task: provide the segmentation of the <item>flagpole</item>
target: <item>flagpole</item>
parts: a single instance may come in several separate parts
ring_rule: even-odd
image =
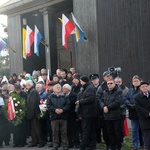
[[[47,47],[48,47],[48,45],[44,39],[41,39],[40,43]]]
[[[15,54],[16,52],[16,50],[11,47],[12,46],[7,46],[8,48],[9,49],[13,51]]]

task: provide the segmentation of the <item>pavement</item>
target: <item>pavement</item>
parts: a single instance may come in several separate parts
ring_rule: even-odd
[[[12,147],[12,143],[10,146],[4,146],[1,148],[0,149],[11,150],[9,149],[17,150],[21,149],[19,150],[38,150],[36,149],[41,150],[39,149],[44,150],[51,150],[54,148],[49,148],[48,145],[49,143],[44,146],[45,147],[40,148],[36,147],[32,147],[32,148],[27,146],[27,145],[24,147],[14,147],[16,148]],[[70,148],[68,149],[71,150],[78,150],[80,149]],[[63,150],[63,148],[61,147],[57,150]],[[99,150],[105,150],[103,149],[96,149]]]
[[[49,146],[49,142],[43,147],[42,148],[34,147],[28,147],[28,145],[27,145],[23,147],[12,147],[13,145],[13,141],[12,136],[10,140],[10,145],[9,146],[5,146],[4,143],[2,148],[0,148],[1,149],[3,149],[8,150],[6,149],[11,150],[9,149],[17,150],[21,149],[22,150],[36,150],[38,149],[41,150],[39,149],[44,150],[52,150],[53,148],[47,146]],[[68,149],[71,150],[78,150],[80,149],[70,148]],[[61,148],[60,146],[58,150],[63,150],[62,146]],[[27,139],[27,143],[30,143],[28,142],[32,139]],[[96,149],[99,150],[101,149]]]
[[[1,148],[0,149],[3,149],[8,150],[6,149],[11,150],[9,149],[17,150],[21,149],[22,150],[37,150],[37,149],[41,150],[39,149],[44,150],[49,150],[47,149],[52,150],[52,148],[48,147],[49,145],[49,143],[45,145],[45,146],[41,148],[35,147],[28,147],[28,145],[27,145],[23,147],[12,147],[13,145],[11,141],[9,146],[4,146]],[[74,148],[73,148],[69,148],[69,150],[79,150]],[[63,148],[61,147],[57,150],[63,150]]]
[[[48,143],[43,147],[42,148],[34,147],[28,147],[28,146],[30,142],[28,141],[31,141],[31,137],[27,139],[27,145],[23,147],[13,147],[13,138],[11,133],[11,137],[9,146],[5,146],[4,142],[3,145],[3,146],[4,147],[0,148],[0,150],[3,149],[8,150],[6,149],[11,150],[9,149],[17,150],[21,149],[22,150],[38,150],[36,149],[41,150],[39,149],[44,150],[51,150],[54,148],[48,147],[50,144],[50,142],[46,142]],[[71,150],[78,150],[80,149],[70,148],[68,149]],[[60,146],[58,150],[63,150],[62,146],[61,148]],[[98,150],[105,150],[103,149],[95,149]]]

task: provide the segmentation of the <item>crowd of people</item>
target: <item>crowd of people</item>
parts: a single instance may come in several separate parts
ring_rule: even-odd
[[[129,112],[129,119],[131,120],[133,148],[130,150],[137,150],[141,147],[146,150],[150,150],[150,102],[149,83],[144,81],[137,75],[133,76],[131,84],[133,87],[129,88],[124,85],[121,77],[113,77],[111,71],[105,71],[102,76],[104,81],[100,82],[99,74],[91,74],[89,77],[85,75],[81,76],[76,72],[75,68],[70,68],[69,72],[65,69],[57,69],[55,74],[53,76],[49,77],[46,69],[42,68],[41,71],[33,71],[32,75],[24,71],[24,72],[18,75],[14,72],[9,80],[5,77],[0,77],[0,146],[1,149],[5,143],[5,147],[10,144],[11,132],[13,136],[13,147],[23,147],[28,144],[28,147],[44,147],[47,141],[52,150],[57,150],[61,146],[65,150],[72,148],[83,150],[96,150],[96,144],[104,141],[106,145],[106,150],[121,150],[124,139],[124,121],[126,118],[127,109]],[[12,100],[15,111],[15,116],[11,120],[10,116],[11,116],[9,107]],[[31,141],[26,141],[31,135]]]

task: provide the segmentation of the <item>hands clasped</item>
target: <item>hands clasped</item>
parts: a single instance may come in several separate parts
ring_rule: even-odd
[[[63,109],[59,109],[59,108],[55,110],[55,113],[58,114],[62,114],[63,113]]]

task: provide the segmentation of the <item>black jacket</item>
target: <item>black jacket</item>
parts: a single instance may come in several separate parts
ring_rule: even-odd
[[[122,90],[116,86],[113,90],[109,91],[109,90],[104,91],[102,98],[100,100],[100,105],[102,109],[103,109],[106,105],[108,109],[108,113],[104,113],[104,119],[107,120],[116,120],[121,119],[121,112],[120,105],[123,97],[122,92]]]
[[[40,112],[39,103],[40,105],[40,99],[39,94],[36,89],[35,90],[32,86],[32,88],[30,88],[28,92],[27,103],[27,118],[30,119],[39,118]]]
[[[81,91],[81,87],[82,87],[80,83],[76,86],[74,85],[76,84],[72,84],[72,91],[77,94]]]
[[[147,97],[141,92],[135,96],[135,107],[137,111],[139,118],[141,129],[150,129],[150,115],[149,117],[150,109],[150,91],[149,93],[149,97]]]
[[[86,83],[83,87],[83,89],[79,94],[77,99],[79,100],[80,111],[81,117],[97,117],[97,106],[96,97],[95,99],[96,92],[95,88],[92,84],[88,83]]]
[[[67,120],[68,118],[69,105],[69,101],[68,96],[67,98],[64,94],[60,94],[58,97],[55,93],[53,93],[48,97],[47,102],[47,107],[50,114],[50,119],[53,120],[59,120],[57,119]],[[59,108],[59,109],[63,109],[63,113],[61,114],[57,114],[56,115],[55,110]]]
[[[73,93],[75,92],[70,92],[70,94],[68,96],[70,102],[69,113],[69,118],[67,119],[76,119],[77,117],[77,115],[75,111],[75,103],[77,99],[77,94]]]

